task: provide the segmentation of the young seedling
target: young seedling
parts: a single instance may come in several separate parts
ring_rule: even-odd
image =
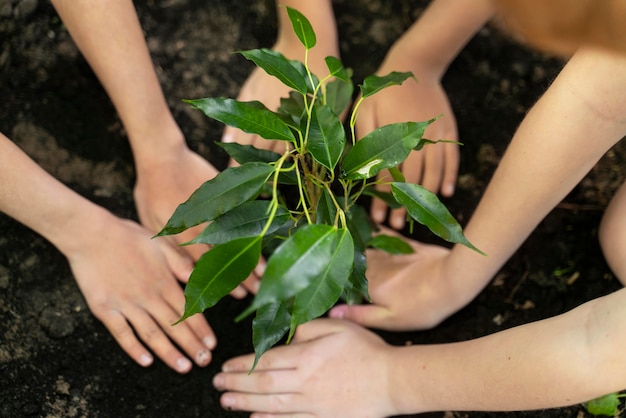
[[[460,226],[435,195],[419,185],[406,183],[398,167],[413,151],[433,142],[422,137],[426,127],[434,121],[396,123],[379,128],[357,141],[355,135],[355,126],[361,101],[388,87],[401,84],[414,75],[407,72],[393,72],[385,76],[369,76],[359,85],[360,95],[353,107],[346,128],[340,118],[351,103],[354,89],[350,71],[335,57],[326,57],[329,75],[321,80],[309,70],[308,51],[315,46],[316,36],[308,20],[296,9],[286,8],[294,31],[305,48],[304,62],[289,60],[279,53],[268,49],[256,49],[240,53],[293,90],[274,113],[258,101],[242,102],[226,98],[209,98],[186,101],[209,117],[270,141],[283,141],[285,145],[283,154],[236,143],[220,144],[239,165],[225,170],[204,184],[176,209],[159,236],[179,233],[191,227],[208,222],[208,226],[191,242],[208,244],[213,247],[199,259],[185,289],[185,311],[180,321],[213,306],[250,275],[263,254],[268,259],[259,290],[249,307],[237,317],[238,321],[256,312],[252,327],[256,359],[287,335],[288,343],[297,326],[322,315],[342,297],[349,303],[368,299],[365,250],[371,246],[395,254],[413,252],[409,244],[396,237],[373,233],[377,230],[359,201],[363,195],[380,197],[393,207],[405,207],[410,218],[428,227],[433,233],[451,242],[460,243],[478,251],[464,236]],[[373,177],[386,168],[391,174],[389,194],[375,191]]]

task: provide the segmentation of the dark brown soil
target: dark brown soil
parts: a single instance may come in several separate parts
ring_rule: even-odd
[[[221,340],[211,365],[182,377],[158,362],[146,370],[132,363],[100,323],[89,313],[63,256],[41,237],[0,213],[0,417],[195,417],[246,416],[222,411],[210,380],[225,359],[251,351],[250,323],[234,324],[232,320],[249,302],[227,299],[206,314]],[[0,4],[0,129],[51,173],[82,194],[122,216],[136,218],[131,193],[134,175],[130,151],[114,109],[48,2],[33,0],[3,0]],[[625,173],[621,165],[626,151],[618,144],[544,222],[474,302],[431,332],[382,334],[392,344],[452,342],[489,334],[509,327],[559,314],[588,300],[620,288],[604,262],[595,238],[601,213]],[[222,168],[226,160],[211,143],[219,139],[222,127],[183,105],[181,99],[214,96],[236,96],[252,65],[230,51],[272,46],[276,25],[272,0],[245,1],[153,0],[136,3],[165,93],[192,147]],[[530,52],[489,28],[482,30],[455,61],[444,81],[454,106],[463,143],[460,185],[456,197],[445,202],[462,223],[467,221],[520,120],[561,68],[559,60]],[[344,63],[354,69],[357,81],[376,70],[388,47],[419,14],[425,1],[335,0]],[[582,406],[528,413],[440,413],[423,415],[430,417],[588,417]]]

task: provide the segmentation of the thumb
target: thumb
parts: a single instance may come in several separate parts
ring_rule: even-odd
[[[379,328],[388,323],[390,319],[390,313],[387,308],[376,305],[337,305],[329,311],[329,318],[348,320],[366,327]]]

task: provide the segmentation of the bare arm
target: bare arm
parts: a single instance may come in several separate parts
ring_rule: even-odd
[[[190,266],[183,257],[169,247],[150,239],[152,233],[133,222],[121,219],[69,189],[38,166],[7,138],[0,133],[0,210],[42,235],[58,248],[67,258],[80,288],[93,314],[102,321],[123,349],[140,365],[147,366],[153,362],[153,357],[140,340],[169,366],[182,374],[190,371],[191,363],[174,344],[173,340],[200,366],[206,366],[211,358],[209,350],[215,347],[215,336],[203,317],[196,316],[175,328],[170,325],[183,313],[184,297],[178,281],[188,277]]]

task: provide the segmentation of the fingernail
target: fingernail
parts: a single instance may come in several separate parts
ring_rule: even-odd
[[[224,408],[231,410],[234,405],[234,400],[232,397],[228,396],[222,396],[221,403]]]
[[[142,354],[139,359],[139,361],[140,365],[145,367],[150,366],[153,362],[153,357],[149,354]]]
[[[444,186],[443,193],[445,196],[449,196],[453,195],[454,191],[454,186],[451,184],[449,184]]]
[[[192,366],[191,362],[186,358],[182,357],[184,358],[179,358],[176,362],[176,370],[182,373],[186,372],[190,370]]]
[[[345,315],[345,308],[341,307],[337,308],[335,308],[330,310],[329,313],[329,317],[332,318],[339,319],[343,319]]]
[[[224,383],[224,379],[222,375],[216,375],[213,380],[213,386],[218,390],[222,388]]]
[[[404,216],[394,216],[391,220],[390,222],[392,226],[396,229],[400,229],[403,228],[404,224]]]
[[[196,355],[196,364],[203,366],[209,363],[211,356],[210,351],[208,350],[200,350]]]
[[[376,210],[372,213],[372,217],[375,222],[381,223],[384,221],[385,213],[384,211],[380,210]]]
[[[223,136],[222,141],[222,142],[227,143],[234,142],[234,139],[232,135],[228,134],[227,134]]]
[[[203,338],[203,344],[208,348],[212,350],[214,348],[215,348],[217,342],[216,341],[215,337],[211,336],[208,336]]]

